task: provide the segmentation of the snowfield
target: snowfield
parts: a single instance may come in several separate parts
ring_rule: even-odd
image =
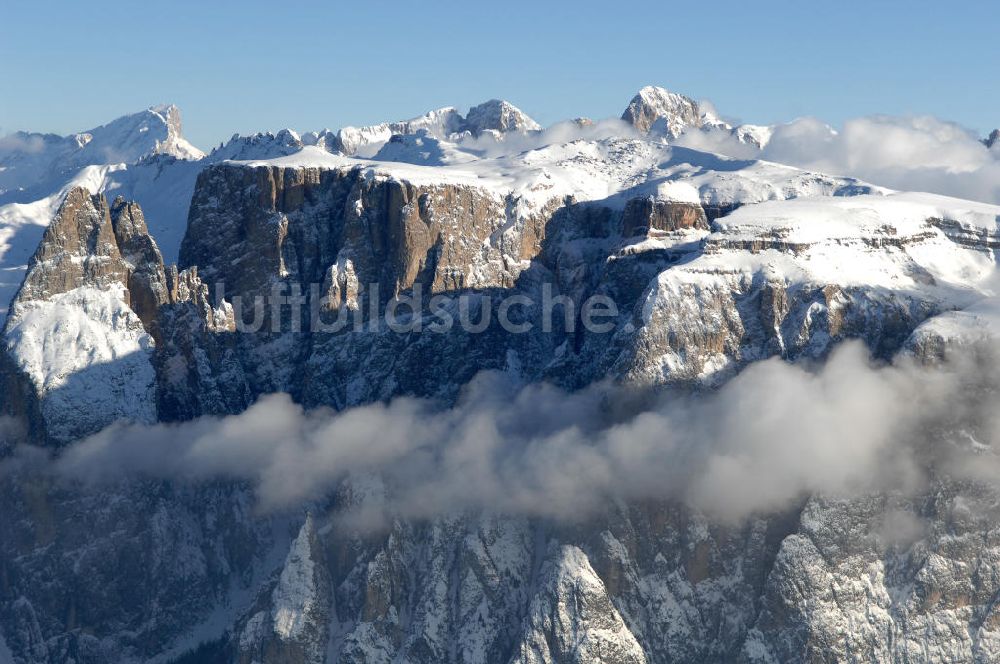
[[[32,301],[18,305],[9,320],[5,336],[6,346],[16,365],[31,381],[39,395],[45,397],[42,407],[53,427],[52,436],[70,438],[68,427],[96,428],[89,424],[121,420],[153,423],[156,419],[154,391],[155,375],[151,362],[153,341],[136,315],[123,300],[124,284],[105,290],[83,287],[54,296],[47,301]]]

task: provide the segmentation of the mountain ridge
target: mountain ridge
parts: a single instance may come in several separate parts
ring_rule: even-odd
[[[969,413],[990,396],[909,367],[933,367],[1000,334],[994,283],[1000,237],[1000,206],[930,194],[893,191],[860,180],[685,147],[666,135],[675,129],[765,140],[767,132],[726,125],[688,98],[649,88],[623,123],[575,123],[542,129],[497,100],[464,118],[452,109],[355,133],[265,133],[235,138],[199,161],[146,152],[129,165],[88,164],[38,201],[6,203],[0,217],[38,234],[19,238],[31,253],[5,268],[16,280],[0,358],[0,644],[18,664],[376,662],[515,664],[679,662],[761,664],[862,659],[877,662],[990,661],[1000,645],[1000,533],[993,517],[1000,490],[981,474],[951,476],[924,447],[884,447],[885,429],[899,419],[931,431],[927,448],[969,450],[975,468],[992,468],[988,426]],[[421,289],[460,320],[464,305],[485,325],[395,330],[387,308]],[[864,467],[896,468],[893,453],[936,470],[916,486],[863,484]],[[596,296],[616,304],[607,330],[583,326],[583,307]],[[954,412],[931,426],[902,417],[906,399]],[[386,161],[341,154],[336,142],[353,135]],[[402,317],[407,323],[439,321],[426,299]],[[504,327],[500,310],[513,301],[525,334]],[[546,297],[580,313],[546,321]],[[672,449],[689,429],[700,436],[694,451]],[[336,313],[353,324],[340,328],[313,326]],[[943,384],[922,401],[903,388]],[[723,481],[699,485],[713,471]]]

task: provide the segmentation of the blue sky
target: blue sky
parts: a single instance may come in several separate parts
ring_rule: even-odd
[[[983,132],[1000,125],[1000,3],[992,1],[910,2],[645,2],[421,2],[257,2],[109,2],[65,3],[0,0],[0,135],[19,129],[64,133],[87,128],[156,103],[175,102],[184,112],[186,135],[204,149],[235,133],[280,128],[315,129],[409,117],[446,104],[463,108],[491,97],[507,98],[544,124],[573,116],[617,117],[639,86],[651,83],[715,103],[722,113],[748,122],[773,123],[809,114],[834,123],[867,114],[932,114]]]

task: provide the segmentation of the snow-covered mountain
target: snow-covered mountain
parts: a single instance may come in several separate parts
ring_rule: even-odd
[[[706,117],[696,102],[688,97],[654,86],[646,86],[640,90],[630,103],[622,115],[622,119],[630,124],[640,132],[646,134],[652,132],[661,134],[671,138],[676,138],[689,128],[699,128],[715,119],[710,116]]]
[[[205,155],[183,138],[180,110],[171,104],[151,107],[141,112],[124,116],[99,127],[68,136],[19,132],[0,139],[0,195],[22,190],[30,190],[67,176],[86,166],[137,162],[144,157],[163,154],[182,159],[200,159]]]
[[[623,112],[622,119],[643,134],[675,139],[690,131],[720,131],[731,135],[741,142],[763,149],[774,128],[764,126],[743,124],[734,127],[720,118],[710,105],[700,104],[692,99],[657,86],[646,86],[639,91]]]
[[[174,105],[161,105],[123,117],[91,130],[67,136],[21,132],[0,139],[0,308],[6,310],[24,274],[25,267],[60,204],[73,188],[82,187],[92,192],[105,192],[113,196],[119,194],[141,201],[154,221],[151,226],[170,256],[176,256],[196,175],[202,167],[205,155],[183,137],[180,110]]]
[[[186,144],[172,106],[127,117],[78,138],[44,138],[33,162],[20,133],[0,153],[8,190],[0,196],[0,257],[9,307],[0,366],[0,660],[37,664],[128,662],[435,662],[472,663],[640,662],[993,661],[1000,645],[1000,533],[994,517],[1000,491],[980,473],[953,479],[954,467],[928,465],[925,482],[838,493],[828,479],[843,465],[852,481],[861,425],[881,431],[903,411],[872,409],[872,382],[815,370],[850,341],[865,347],[875,361],[933,365],[996,334],[1000,206],[877,185],[758,159],[735,159],[678,144],[715,131],[757,150],[769,142],[773,128],[727,124],[706,104],[649,86],[630,102],[621,121],[569,122],[544,129],[506,101],[488,101],[464,114],[448,107],[408,121],[301,134],[289,130],[235,137],[205,156]],[[700,437],[698,449],[723,445],[713,467],[727,480],[702,502],[674,488],[702,472],[696,453],[662,460],[671,431],[645,403],[681,393],[682,412],[739,418],[738,431],[765,432],[792,419],[790,443],[768,458],[766,484],[729,519],[708,508],[742,485],[750,446]],[[968,406],[978,393],[942,390],[959,418],[936,427],[928,440],[974,452],[978,468],[991,468],[993,454]],[[415,305],[406,320],[428,324],[470,302],[482,328],[399,332],[385,313],[392,302],[417,292],[456,300]],[[576,324],[595,295],[617,305],[601,330]],[[815,426],[797,412],[840,397],[866,415],[838,410]],[[774,378],[780,360],[809,366],[796,395]],[[745,387],[723,412],[698,409],[734,384]],[[554,296],[582,313],[548,321],[542,303]],[[531,331],[519,333],[500,323],[506,300]],[[578,450],[571,441],[590,432],[599,414],[611,422]],[[818,456],[818,479],[796,476],[798,462]],[[590,465],[607,441],[620,465]],[[335,313],[352,322],[344,328],[313,326]],[[822,433],[836,439],[824,457],[812,438]],[[411,475],[427,479],[420,493],[405,494]],[[876,468],[900,462],[887,453],[868,460]],[[916,382],[890,372],[893,390]],[[494,462],[510,474],[482,474]],[[280,295],[279,308],[254,308]],[[459,436],[455,448],[433,446]]]
[[[276,133],[262,132],[247,136],[234,134],[229,141],[212,150],[209,156],[209,161],[217,161],[277,157],[295,153],[302,148],[304,144],[301,137],[295,132],[287,128]],[[318,134],[316,140],[319,140]]]
[[[338,131],[332,146],[338,151],[349,156],[372,156],[394,136],[407,136],[419,133],[438,139],[450,139],[454,142],[460,140],[466,134],[477,137],[487,133],[500,137],[508,133],[522,133],[541,130],[540,126],[522,111],[507,101],[493,99],[471,108],[465,118],[453,107],[437,109],[419,117],[404,121],[388,122],[366,127],[346,127]]]
[[[503,134],[510,132],[523,132],[540,130],[541,126],[519,109],[506,101],[494,99],[483,103],[470,109],[465,118],[462,128],[476,136],[488,131]]]
[[[440,109],[411,120],[301,134],[289,129],[246,136],[236,135],[206,155],[183,137],[180,110],[174,105],[162,105],[120,118],[98,128],[67,136],[19,132],[0,139],[0,309],[6,309],[20,283],[27,261],[68,191],[78,186],[113,197],[121,195],[142,205],[150,227],[168,261],[175,263],[186,223],[188,207],[199,171],[219,161],[263,159],[290,155],[309,145],[335,153],[376,155],[392,138],[422,134],[455,141],[489,134],[500,140],[505,134],[538,131],[539,125],[507,101],[491,100],[470,109],[467,119],[453,108]],[[390,150],[382,157],[393,161],[417,158],[408,152],[395,160]]]

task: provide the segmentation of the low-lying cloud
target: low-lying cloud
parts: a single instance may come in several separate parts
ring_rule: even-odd
[[[902,190],[924,191],[1000,204],[1000,150],[987,148],[975,134],[956,124],[928,116],[901,117],[872,116],[848,120],[838,131],[815,118],[803,118],[776,127],[770,140],[762,150],[740,142],[726,131],[688,132],[677,141],[687,147],[716,152],[739,158],[759,158],[826,173],[860,178],[875,184]]]
[[[37,154],[42,152],[45,148],[45,140],[41,135],[18,132],[0,136],[0,155],[4,156],[11,155],[18,153],[29,154]]]
[[[548,385],[515,386],[503,374],[483,373],[467,386],[458,403],[445,409],[429,401],[404,398],[336,413],[326,409],[304,410],[285,395],[267,395],[243,414],[170,425],[114,426],[67,449],[54,465],[62,476],[87,483],[142,477],[192,481],[234,479],[252,482],[263,510],[283,509],[326,497],[347,486],[355,499],[344,509],[367,517],[393,515],[421,518],[458,511],[485,509],[504,513],[570,519],[584,518],[619,500],[681,500],[717,519],[730,521],[792,507],[814,493],[844,495],[875,490],[913,490],[921,487],[929,467],[941,467],[982,481],[1000,464],[982,464],[996,424],[975,396],[984,392],[982,363],[958,362],[930,369],[904,359],[890,366],[874,367],[860,343],[841,346],[821,368],[798,366],[774,359],[754,364],[717,391],[651,398],[604,385],[569,394]],[[965,437],[975,422],[985,422],[972,446]]]
[[[684,147],[722,154],[740,159],[762,159],[828,174],[853,177],[893,189],[929,192],[1000,204],[1000,147],[988,148],[977,135],[957,124],[929,116],[900,117],[877,115],[848,120],[838,130],[815,118],[803,118],[775,126],[770,139],[762,149],[740,141],[729,131],[719,128],[688,131],[673,142]],[[616,137],[639,137],[634,128],[622,120],[608,119],[587,124],[574,121],[558,123],[540,132],[523,135],[509,134],[498,140],[489,134],[461,140],[460,147],[482,156],[494,157],[577,140],[597,140]]]
[[[640,134],[628,123],[619,119],[605,119],[594,121],[582,118],[577,120],[569,120],[556,123],[538,132],[522,133],[513,132],[505,134],[499,138],[490,133],[485,133],[477,137],[466,137],[461,139],[458,144],[460,148],[474,153],[481,157],[495,157],[510,155],[551,145],[557,145],[579,140],[594,141],[612,138],[639,138]]]

